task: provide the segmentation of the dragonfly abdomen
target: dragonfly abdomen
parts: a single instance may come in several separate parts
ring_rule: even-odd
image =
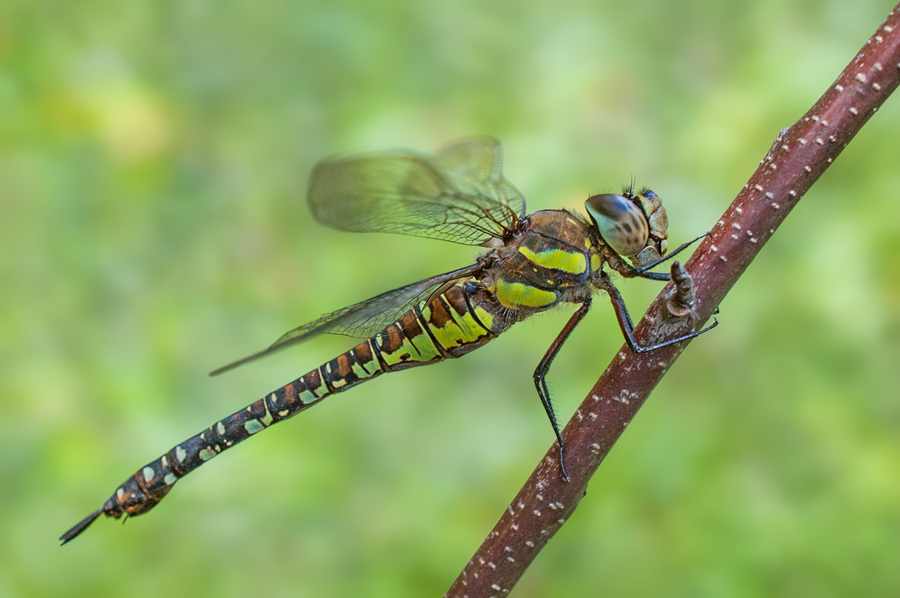
[[[178,480],[220,453],[278,422],[289,418],[314,405],[327,396],[341,392],[384,373],[438,362],[446,358],[458,357],[484,345],[507,327],[506,321],[494,315],[496,308],[486,293],[479,291],[473,297],[465,288],[466,281],[459,281],[421,307],[405,313],[395,322],[377,334],[288,384],[214,424],[202,432],[177,445],[165,454],[141,468],[118,488],[100,509],[60,538],[65,542],[78,535],[101,513],[114,518],[124,515],[135,516],[148,512],[162,500]]]

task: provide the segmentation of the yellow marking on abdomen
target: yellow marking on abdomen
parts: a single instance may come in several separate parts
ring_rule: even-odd
[[[536,253],[524,246],[517,250],[536,265],[545,268],[559,270],[574,274],[581,274],[585,272],[587,268],[587,263],[584,254],[580,252],[575,252],[558,249],[550,249]]]
[[[439,351],[429,337],[424,331],[420,334],[411,339],[403,332],[398,330],[397,334],[402,334],[402,344],[397,350],[389,352],[387,347],[383,346],[379,346],[381,357],[388,366],[394,366],[406,363],[426,363],[442,357]]]
[[[480,322],[490,330],[493,330],[493,320],[494,316],[480,305],[475,305],[475,314]]]
[[[553,292],[544,290],[525,284],[514,282],[508,282],[502,278],[497,280],[496,289],[497,287],[496,296],[502,305],[509,308],[530,307],[534,308],[547,306],[557,302],[557,295]]]
[[[449,349],[462,346],[468,343],[476,341],[486,335],[486,331],[474,319],[471,314],[467,312],[461,315],[452,310],[451,306],[447,306],[447,310],[451,317],[442,328],[432,322],[430,304],[422,310],[423,318],[429,325],[429,329],[437,341],[445,349]]]

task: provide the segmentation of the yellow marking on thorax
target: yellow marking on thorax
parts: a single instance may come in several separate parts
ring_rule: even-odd
[[[591,271],[599,271],[602,265],[602,260],[599,254],[591,254]]]
[[[554,292],[547,291],[525,284],[514,282],[508,282],[502,278],[497,280],[496,287],[496,296],[502,305],[509,308],[530,307],[534,308],[547,306],[557,302],[557,296]]]
[[[558,249],[551,249],[535,253],[530,249],[523,246],[517,250],[533,263],[544,268],[559,270],[574,274],[581,274],[585,272],[587,268],[587,264],[584,254],[580,252],[575,252]]]

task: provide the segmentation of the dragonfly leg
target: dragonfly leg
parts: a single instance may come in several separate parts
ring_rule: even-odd
[[[548,388],[545,379],[551,364],[560,349],[571,333],[589,311],[592,299],[588,298],[571,317],[549,348],[539,363],[533,374],[534,383],[541,401],[549,418],[558,442],[561,473],[565,481],[569,482],[569,477],[565,469],[564,458],[564,444],[552,405]]]
[[[669,273],[643,272],[639,274],[630,275],[642,278],[652,280],[662,281],[666,282],[672,279]]]
[[[701,330],[684,335],[659,343],[647,346],[639,345],[633,335],[634,326],[624,301],[618,290],[604,272],[602,279],[605,284],[601,287],[608,293],[625,340],[631,350],[636,353],[641,353],[654,350],[696,337],[710,330],[719,324],[715,318],[713,324]],[[676,293],[684,292],[680,287],[684,285],[684,280],[680,277],[680,270],[676,275],[679,288]],[[672,270],[678,270],[674,266]],[[691,277],[687,276],[688,282]]]
[[[649,272],[649,270],[662,263],[674,257],[691,245],[709,235],[710,233],[706,232],[692,240],[681,245],[676,249],[670,253],[646,265],[620,273],[627,277],[638,277],[655,280],[666,281],[671,280],[669,273],[659,273]]]

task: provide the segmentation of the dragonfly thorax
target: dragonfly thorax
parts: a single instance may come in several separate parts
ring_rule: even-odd
[[[504,307],[517,311],[520,318],[532,313],[549,309],[561,302],[584,302],[594,290],[592,281],[602,265],[603,259],[596,235],[585,220],[565,210],[547,210],[537,212],[523,219],[520,227],[504,247],[493,251],[490,260],[491,266],[483,275],[482,282]]]

